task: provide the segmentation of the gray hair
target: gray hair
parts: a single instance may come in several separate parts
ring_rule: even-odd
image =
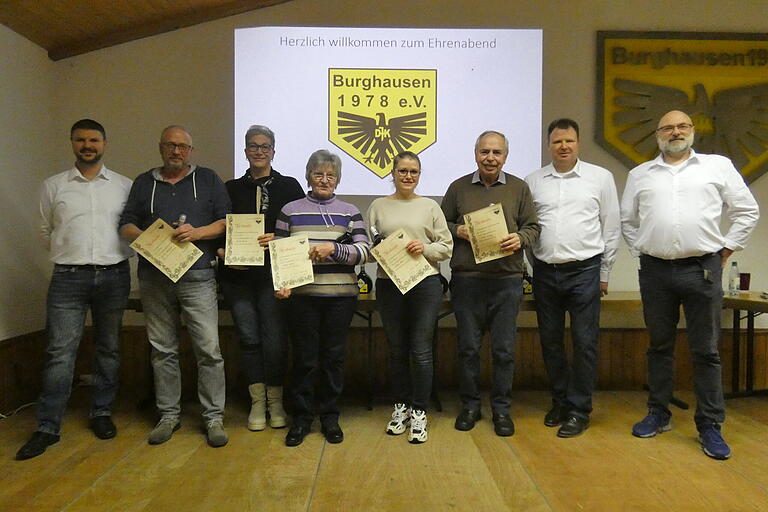
[[[270,142],[274,150],[275,144],[275,138],[274,133],[271,129],[266,126],[260,125],[251,125],[248,129],[245,134],[245,143],[247,146],[249,139],[257,135],[263,135],[270,139]]]
[[[503,139],[505,151],[508,153],[509,151],[509,145],[507,137],[502,133],[498,131],[492,130],[488,130],[481,133],[478,137],[475,144],[475,149],[476,151],[480,143],[481,139],[488,135],[495,135],[499,136]]]
[[[332,167],[337,179],[337,185],[341,180],[341,161],[338,155],[324,149],[320,149],[312,153],[309,158],[306,167],[306,177],[307,183],[310,183],[310,176],[313,171],[326,164],[330,164]]]

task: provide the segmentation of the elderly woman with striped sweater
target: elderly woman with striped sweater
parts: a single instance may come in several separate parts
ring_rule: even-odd
[[[344,436],[338,422],[339,412],[337,403],[343,387],[344,358],[347,334],[356,306],[358,292],[355,265],[365,263],[369,253],[369,240],[364,222],[358,208],[337,198],[334,192],[341,178],[341,162],[338,156],[325,150],[318,150],[311,155],[306,167],[306,179],[311,190],[306,197],[286,204],[279,214],[275,229],[276,238],[307,234],[310,241],[309,256],[313,263],[314,282],[292,289],[281,289],[276,292],[277,297],[290,300],[291,320],[289,328],[293,345],[293,424],[285,439],[286,446],[299,446],[310,431],[315,412],[320,418],[322,432],[329,443],[341,443]],[[320,380],[315,391],[315,382],[318,372]]]

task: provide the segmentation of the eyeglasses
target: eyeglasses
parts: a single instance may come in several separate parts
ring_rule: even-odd
[[[164,149],[169,151],[173,151],[177,149],[182,153],[190,151],[192,148],[192,146],[184,143],[178,144],[171,142],[164,142],[160,144]]]
[[[401,177],[405,177],[409,175],[412,177],[416,177],[420,174],[421,170],[409,169],[396,169],[395,172]]]
[[[260,151],[264,153],[270,152],[273,148],[273,146],[269,144],[258,144],[252,143],[246,145],[246,151],[254,153]]]
[[[321,181],[325,179],[329,181],[330,182],[336,182],[338,178],[335,174],[321,173],[313,173],[310,175],[313,180],[317,181]]]
[[[669,134],[676,130],[682,132],[686,132],[690,131],[693,127],[693,125],[689,123],[681,123],[674,125],[667,125],[659,127],[656,131],[663,134]]]

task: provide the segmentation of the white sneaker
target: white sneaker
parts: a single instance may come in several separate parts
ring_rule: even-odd
[[[410,429],[408,437],[409,442],[413,444],[417,444],[426,442],[428,438],[427,429],[427,420],[425,411],[421,410],[414,410],[411,412],[410,423]]]
[[[391,421],[387,424],[386,433],[390,435],[399,435],[404,433],[410,421],[410,417],[411,409],[404,404],[398,403],[394,405],[394,410],[391,417]]]

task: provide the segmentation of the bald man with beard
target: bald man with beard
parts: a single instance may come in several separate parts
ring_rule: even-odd
[[[692,148],[696,131],[687,113],[675,110],[663,115],[657,126],[656,136],[660,154],[654,159],[638,166],[630,172],[621,203],[622,232],[632,254],[640,258],[639,282],[645,321],[650,337],[648,356],[649,412],[645,418],[633,426],[632,434],[643,439],[671,429],[669,404],[674,386],[674,354],[676,330],[681,304],[685,315],[688,338],[693,364],[693,376],[697,405],[694,417],[703,451],[710,457],[721,460],[731,457],[731,450],[721,435],[721,425],[725,419],[720,358],[718,348],[723,297],[722,270],[731,254],[744,248],[759,216],[758,206],[743,179],[728,158],[718,155],[697,154]],[[723,211],[727,215],[731,226],[724,235],[719,228]]]

